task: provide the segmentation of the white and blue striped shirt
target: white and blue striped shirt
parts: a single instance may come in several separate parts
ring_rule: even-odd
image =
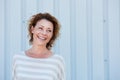
[[[59,55],[55,54],[52,56],[48,58],[35,58],[29,57],[25,55],[25,52],[22,52],[19,54],[14,55],[13,60],[13,80],[65,80],[65,70],[63,57]]]

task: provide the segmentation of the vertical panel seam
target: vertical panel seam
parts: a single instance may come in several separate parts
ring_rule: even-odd
[[[119,49],[120,47],[120,0],[119,1]]]
[[[4,19],[5,17],[4,22],[5,26],[5,30],[8,30],[7,29],[7,16],[6,18],[7,14],[7,0],[4,0],[5,7],[4,5],[5,9],[4,8],[5,12],[4,11],[5,14]],[[6,40],[7,33],[5,33],[5,38],[4,36],[5,42],[4,46],[5,44],[4,49],[6,48],[4,55],[4,62],[6,63],[7,62],[6,58],[6,54],[8,50],[6,46],[7,44],[7,38]],[[4,69],[4,80],[6,80],[6,76],[5,78],[6,72],[6,67],[7,69],[6,64],[4,64],[5,68]],[[5,32],[7,31],[3,31]],[[5,24],[5,22],[6,22],[6,23]]]
[[[4,1],[4,24],[3,22],[4,26],[4,66],[5,66],[6,59],[5,61],[6,57],[5,56],[6,53],[6,49],[5,51],[6,47],[5,48],[6,40],[6,36],[5,31],[6,33],[5,29],[6,31],[6,26],[5,21],[6,23],[5,19],[6,21],[6,0],[2,0]],[[4,76],[3,75],[4,80],[5,80],[5,75],[6,71],[5,73],[6,69],[5,71],[6,67],[4,67],[4,73],[3,72]]]
[[[87,12],[86,10],[87,14],[87,51],[88,55],[87,53],[88,57],[87,55],[88,59],[87,57],[88,61],[88,80],[93,80],[93,60],[91,59],[93,59],[92,55],[93,57],[92,50],[92,46],[93,48],[92,41],[92,0],[87,0],[87,5],[86,6],[87,10],[86,8]]]
[[[21,50],[24,50],[26,47],[25,43],[26,45],[26,43],[24,35],[26,35],[24,33],[26,32],[22,32],[25,30],[24,29],[23,27],[27,27],[25,26],[26,24],[26,18],[25,14],[26,12],[26,8],[25,3],[26,5],[26,0],[21,0],[21,21],[22,19],[21,24]]]
[[[109,80],[109,30],[108,17],[108,0],[103,0],[103,20],[104,18],[103,23],[103,42],[104,56],[104,78],[105,80]]]
[[[70,39],[71,45],[70,43],[71,47],[70,46],[71,50],[71,69],[72,73],[71,76],[71,80],[76,80],[76,35],[75,37],[76,29],[76,22],[75,24],[76,20],[75,22],[76,18],[76,13],[75,15],[76,11],[76,6],[75,2],[77,1],[70,0],[70,25],[71,23],[70,28],[70,36],[71,34]]]
[[[58,18],[57,19],[59,19],[59,0],[54,0],[53,3],[53,8],[54,12],[53,10],[54,15]],[[57,54],[60,54],[60,43],[59,39],[57,39],[57,43],[54,45],[56,45],[55,49],[54,49]],[[58,21],[59,21],[60,20],[58,20]]]

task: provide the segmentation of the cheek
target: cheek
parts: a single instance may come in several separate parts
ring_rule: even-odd
[[[53,35],[49,35],[49,41],[52,39]]]
[[[50,40],[52,37],[52,35],[50,35],[49,38]]]
[[[53,32],[51,35],[51,39],[53,36]]]
[[[40,32],[37,30],[32,33],[34,34],[38,34]]]

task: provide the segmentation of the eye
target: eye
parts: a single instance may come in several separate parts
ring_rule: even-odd
[[[52,30],[47,30],[47,32],[52,32]]]
[[[41,30],[44,28],[40,27],[37,29]]]

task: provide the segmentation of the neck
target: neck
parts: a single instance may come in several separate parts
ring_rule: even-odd
[[[26,55],[34,58],[47,58],[51,56],[52,56],[52,52],[45,47],[41,46],[35,46],[33,45],[30,49],[26,51]]]
[[[39,54],[43,54],[49,51],[45,46],[35,46],[33,45],[30,49],[31,54],[32,53]]]

